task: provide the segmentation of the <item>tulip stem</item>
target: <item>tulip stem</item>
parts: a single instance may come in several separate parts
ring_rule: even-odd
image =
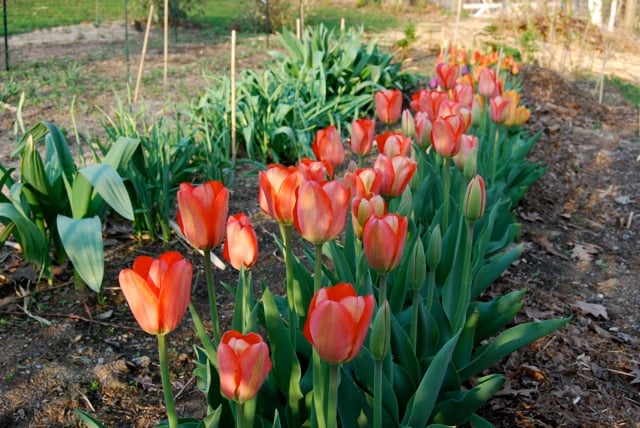
[[[237,402],[236,405],[236,427],[239,428],[245,428],[245,407],[244,402]]]
[[[327,408],[327,417],[326,419],[328,428],[336,428],[338,424],[337,423],[337,416],[338,414],[337,409],[338,387],[340,379],[340,365],[331,364],[329,367],[329,390]]]
[[[286,273],[286,288],[289,313],[289,337],[294,350],[296,349],[296,341],[297,319],[296,315],[293,274],[293,255],[291,247],[291,236],[292,226],[281,223],[279,223],[279,226],[283,242]]]
[[[211,250],[204,250],[205,268],[206,278],[208,290],[210,313],[214,337],[214,342],[216,346],[220,343],[221,336],[217,308],[217,304],[214,281],[213,268],[211,261]]]
[[[458,307],[464,310],[468,307],[472,288],[470,271],[473,246],[473,233],[474,223],[471,221],[467,221],[467,236],[464,257],[462,284],[460,292]],[[463,328],[466,321],[466,313],[460,313],[458,317],[455,317],[460,321],[455,327],[455,331],[459,328],[457,327]]]
[[[499,125],[495,124],[492,128],[493,138],[493,150],[492,154],[493,158],[492,165],[492,172],[490,177],[490,181],[492,184],[496,182],[496,178],[498,158],[498,153],[500,134]]]
[[[240,276],[241,286],[243,287],[242,294],[243,299],[242,302],[242,314],[243,318],[242,323],[242,330],[243,334],[247,334],[251,330],[250,310],[251,288],[251,284],[247,277],[247,272],[243,264],[240,270]]]
[[[382,428],[382,380],[383,372],[382,361],[378,361],[376,360],[374,364],[374,389],[373,428]]]
[[[446,234],[448,227],[449,207],[450,191],[450,180],[451,182],[449,163],[449,158],[445,157],[443,160],[444,187],[444,203],[443,210],[442,227],[443,235]]]
[[[379,287],[378,304],[381,305],[387,298],[386,294],[387,294],[386,290],[387,286],[387,273],[383,273],[379,275]]]
[[[178,421],[172,389],[169,370],[165,334],[157,334],[158,342],[159,358],[163,391],[169,425],[170,428],[178,428]]]
[[[436,289],[435,279],[436,269],[429,269],[429,276],[427,292],[426,301],[425,307],[428,313],[430,311],[432,306]]]
[[[314,293],[320,290],[322,286],[322,244],[315,244],[315,253],[314,276]]]
[[[412,313],[411,326],[410,335],[414,353],[416,352],[417,346],[417,331],[419,308],[420,290],[421,289],[417,288],[413,290]]]

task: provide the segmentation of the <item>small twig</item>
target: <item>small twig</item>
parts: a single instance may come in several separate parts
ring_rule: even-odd
[[[626,228],[629,229],[631,228],[632,222],[634,216],[634,212],[633,211],[629,213],[629,216],[627,221]]]
[[[191,376],[190,378],[184,386],[178,392],[175,396],[175,400],[177,401],[190,385],[194,383],[195,379],[195,376]]]
[[[64,318],[97,324],[102,326],[135,331],[143,331],[139,327],[135,327],[106,322],[73,314],[53,313],[45,313],[40,315],[30,314],[26,314],[30,316],[35,316],[39,318],[42,316],[49,318]],[[23,315],[26,313],[14,311],[2,311],[0,314],[3,315]]]
[[[29,297],[39,293],[45,292],[52,291],[68,286],[73,281],[69,281],[64,283],[57,286],[53,286],[41,289],[36,289],[32,291],[25,291],[21,294],[17,296],[11,296],[0,299],[0,308],[19,301],[25,297]]]

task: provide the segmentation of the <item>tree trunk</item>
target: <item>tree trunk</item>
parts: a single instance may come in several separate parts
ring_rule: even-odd
[[[636,22],[637,0],[627,0],[625,6],[624,28],[629,31],[635,30]]]
[[[590,19],[591,24],[597,27],[602,27],[602,0],[588,0],[588,4]]]

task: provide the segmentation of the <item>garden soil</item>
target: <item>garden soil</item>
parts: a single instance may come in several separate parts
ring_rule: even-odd
[[[585,69],[568,69],[569,62],[553,61],[553,45],[543,44],[536,61],[550,67],[523,66],[523,102],[533,111],[527,130],[541,135],[531,154],[531,160],[546,163],[548,171],[529,191],[515,213],[522,226],[519,241],[525,247],[521,256],[487,292],[487,298],[517,289],[528,289],[518,322],[571,316],[567,326],[515,352],[490,371],[507,375],[505,387],[479,411],[499,427],[640,427],[640,161],[638,113],[613,87],[604,87],[602,104],[598,102],[597,79],[585,78]],[[200,257],[177,239],[164,246],[156,241],[135,238],[130,225],[109,217],[105,225],[106,273],[102,295],[74,290],[69,267],[58,267],[52,284],[36,283],[37,276],[13,247],[5,246],[0,253],[0,427],[62,427],[80,424],[72,410],[83,409],[112,427],[151,427],[164,417],[155,338],[144,334],[137,326],[119,290],[116,276],[140,254],[157,255],[168,247],[186,253],[196,267],[194,300],[199,311],[206,314],[206,286]],[[82,73],[114,79],[125,74],[123,24],[96,26],[88,25],[11,37],[10,60],[13,64],[37,63],[56,57],[77,60]],[[214,59],[228,58],[229,41],[183,30],[184,41],[170,46],[170,90],[143,91],[148,111],[160,114],[170,93],[176,102],[192,100],[208,82],[203,76],[204,67],[215,73],[226,73],[226,65]],[[255,285],[263,283],[277,293],[283,293],[282,257],[272,239],[278,227],[258,210],[256,175],[240,173],[232,188],[230,212],[249,212],[258,232],[261,254],[253,275]],[[193,345],[199,343],[188,316],[169,337],[172,383],[180,415],[202,417],[207,408],[193,378]],[[428,69],[433,66],[443,28],[450,28],[454,19],[432,10],[427,18],[412,16],[420,39],[401,53],[408,67]],[[76,102],[90,106],[75,115],[81,129],[100,136],[100,116],[95,105],[110,113],[118,106],[112,91],[89,88]],[[26,127],[45,119],[72,130],[68,100],[46,99],[33,106],[26,101],[22,114]],[[17,99],[0,106],[0,164],[18,166],[12,156]],[[639,62],[638,42],[629,36],[608,42],[609,57],[631,65]],[[260,67],[266,59],[263,37],[240,43],[239,68]],[[463,20],[457,40],[476,40],[488,21]],[[230,295],[220,287],[222,325],[228,327],[233,304]],[[147,55],[146,70],[162,70],[162,53],[156,42]],[[602,58],[607,55],[601,45],[582,43],[583,57]],[[517,24],[497,25],[501,40],[517,37]],[[234,283],[236,276],[230,268],[216,271],[216,281]],[[403,37],[401,29],[382,38],[387,45]],[[139,53],[142,35],[132,30],[133,48]],[[566,43],[554,51],[567,53]],[[576,24],[565,23],[565,34]],[[596,33],[606,41],[613,35]],[[132,54],[132,65],[140,56]],[[633,77],[639,73],[624,69]]]

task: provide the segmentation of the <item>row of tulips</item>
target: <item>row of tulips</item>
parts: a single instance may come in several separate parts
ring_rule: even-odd
[[[457,65],[438,65],[435,88],[420,91],[412,97],[412,111],[402,111],[402,93],[388,89],[375,95],[378,122],[388,130],[375,135],[376,120],[365,118],[352,122],[349,146],[355,158],[338,179],[347,155],[340,135],[334,126],[317,131],[312,148],[316,159],[302,159],[296,166],[271,165],[259,174],[258,202],[263,211],[279,224],[286,271],[286,296],[275,296],[266,287],[259,302],[254,300],[250,272],[258,254],[255,232],[245,214],[228,217],[228,190],[216,181],[197,186],[182,184],[178,193],[178,224],[190,244],[203,251],[209,292],[213,338],[209,336],[196,310],[189,305],[191,266],[174,251],[153,259],[142,257],[120,275],[121,286],[134,315],[145,331],[158,335],[162,371],[169,426],[382,427],[473,424],[491,426],[475,411],[503,386],[505,377],[486,370],[515,350],[562,326],[567,319],[531,322],[506,328],[523,304],[524,289],[482,301],[478,297],[519,255],[523,247],[513,245],[519,230],[511,212],[511,194],[520,195],[533,179],[520,131],[505,124],[509,114],[518,115],[518,108],[508,109],[512,99],[504,96],[501,80],[492,69],[483,69],[477,82],[460,75]],[[202,344],[196,347],[196,374],[210,411],[203,421],[177,417],[168,379],[164,336],[178,324],[188,306]],[[224,241],[224,257],[240,272],[232,330],[220,334],[210,252]],[[306,241],[304,259],[292,252],[294,230]],[[375,147],[378,152],[373,168],[362,166]],[[401,120],[401,131],[393,128]]]

